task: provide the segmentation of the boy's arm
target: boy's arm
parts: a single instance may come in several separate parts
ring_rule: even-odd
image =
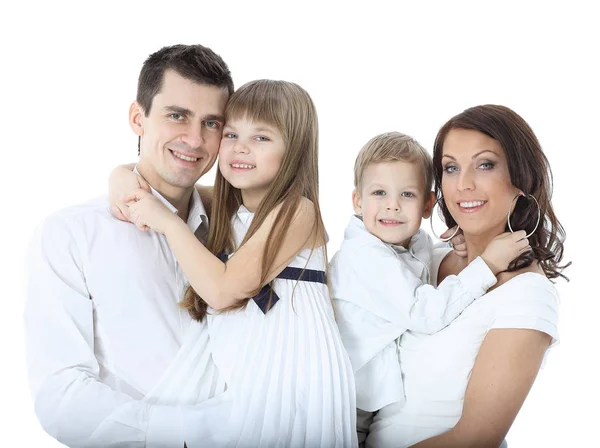
[[[357,282],[363,285],[368,294],[356,294],[349,298],[362,307],[399,327],[430,334],[438,331],[446,326],[462,312],[464,308],[486,292],[497,280],[493,273],[482,259],[478,257],[458,275],[449,276],[436,288],[431,285],[423,283],[419,277],[412,272],[410,268],[387,247],[383,245],[365,245],[352,254],[352,274]]]

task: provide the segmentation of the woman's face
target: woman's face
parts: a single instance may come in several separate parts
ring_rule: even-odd
[[[449,212],[466,235],[493,237],[504,232],[509,208],[519,191],[511,182],[504,150],[497,141],[478,131],[462,129],[453,129],[447,135],[443,145],[442,156],[442,193]]]

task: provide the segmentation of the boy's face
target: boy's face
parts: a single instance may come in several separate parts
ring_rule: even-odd
[[[426,218],[430,216],[433,203],[433,192],[424,191],[424,177],[421,169],[417,164],[401,161],[377,163],[367,166],[363,173],[361,191],[353,191],[353,202],[355,213],[362,216],[363,222],[368,231],[386,243],[407,247],[411,237],[419,230],[422,218]]]

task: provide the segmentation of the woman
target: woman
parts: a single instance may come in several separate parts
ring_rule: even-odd
[[[526,230],[532,250],[515,259],[506,271],[498,275],[498,283],[443,330],[433,335],[408,332],[401,339],[399,349],[407,404],[394,403],[380,410],[370,426],[367,446],[463,447],[467,446],[494,447],[501,445],[535,379],[546,352],[557,341],[558,295],[550,280],[561,276],[564,232],[551,207],[551,174],[549,165],[532,130],[519,115],[504,106],[486,105],[471,108],[452,118],[439,131],[434,146],[435,191],[447,225],[451,227],[458,224],[464,233],[468,257],[462,258],[446,249],[439,251],[432,271],[439,284],[446,276],[458,273],[480,254],[494,237],[506,231]]]

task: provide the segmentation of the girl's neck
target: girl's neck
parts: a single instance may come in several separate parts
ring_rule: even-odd
[[[265,195],[265,192],[257,192],[245,190],[241,190],[242,199],[242,203],[247,210],[253,213],[255,213],[257,209]]]

